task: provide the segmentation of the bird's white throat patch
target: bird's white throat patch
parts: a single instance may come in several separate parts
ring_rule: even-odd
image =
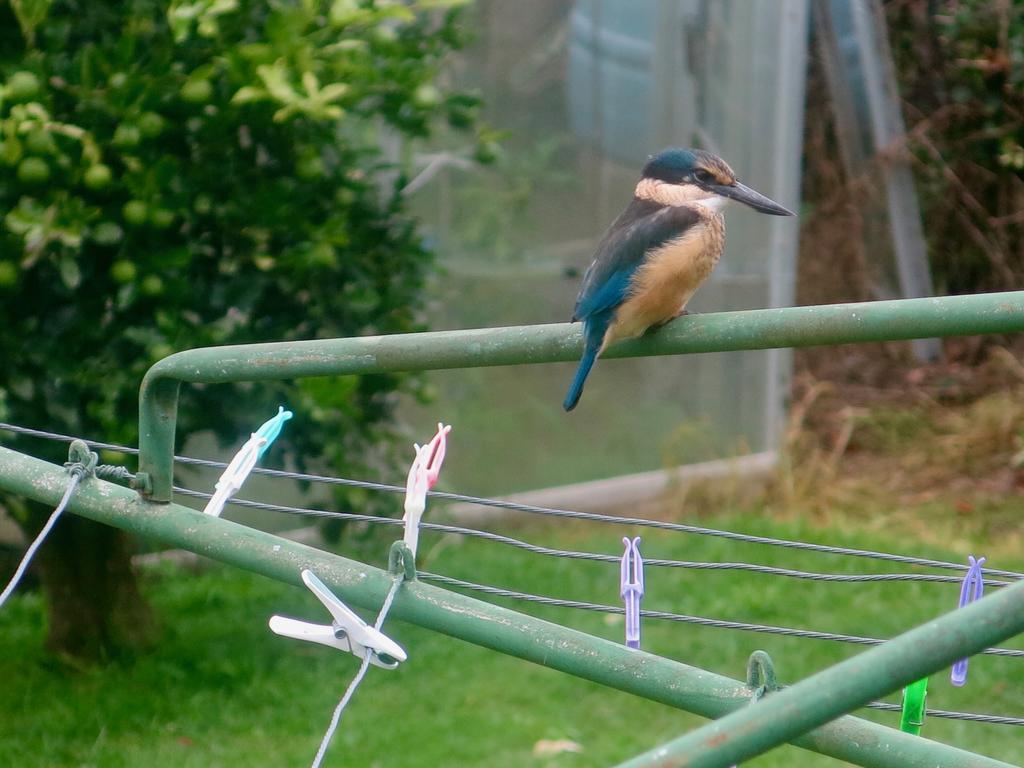
[[[708,197],[695,201],[695,203],[715,213],[719,212],[729,201],[729,199],[723,196],[717,194],[711,193]]]
[[[728,200],[720,195],[705,190],[693,184],[674,184],[659,180],[645,178],[640,180],[635,189],[635,196],[640,199],[653,201],[662,205],[675,206],[698,205],[713,212],[718,212]]]

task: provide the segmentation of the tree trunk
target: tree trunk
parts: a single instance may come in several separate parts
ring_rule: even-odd
[[[143,649],[152,643],[155,633],[151,610],[140,593],[131,560],[132,550],[129,537],[121,531],[66,513],[55,527],[38,554],[39,573],[46,598],[48,617],[47,649],[77,662],[93,662],[108,659],[119,652]]]

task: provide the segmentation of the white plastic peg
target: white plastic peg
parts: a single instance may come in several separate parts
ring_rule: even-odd
[[[212,516],[219,517],[226,503],[242,486],[256,464],[280,432],[284,422],[294,415],[280,406],[277,415],[264,423],[237,452],[215,485],[215,492],[204,509],[204,513]]]
[[[257,462],[260,455],[260,450],[268,443],[266,438],[253,434],[233,458],[215,485],[215,492],[203,510],[205,514],[219,517],[226,503],[242,486]]]
[[[332,625],[323,625],[310,623],[277,615],[272,616],[269,621],[269,628],[277,634],[286,637],[320,644],[353,654],[361,659],[369,657],[370,664],[387,669],[393,669],[407,659],[407,654],[399,645],[374,627],[367,624],[341,601],[311,570],[305,569],[301,572],[301,579],[332,615]]]

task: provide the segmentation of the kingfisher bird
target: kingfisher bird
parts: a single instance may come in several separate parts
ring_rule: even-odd
[[[597,357],[613,342],[638,336],[686,313],[686,304],[718,263],[724,246],[725,230],[721,209],[730,198],[761,212],[781,216],[793,216],[792,212],[738,181],[732,169],[718,156],[698,149],[668,148],[651,157],[644,166],[630,203],[605,233],[584,276],[571,321],[583,320],[584,352],[563,404],[566,411],[571,411],[579,401],[585,381]]]

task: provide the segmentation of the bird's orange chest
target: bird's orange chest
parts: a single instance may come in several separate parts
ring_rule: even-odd
[[[720,258],[724,244],[724,223],[720,214],[709,211],[702,215],[700,222],[648,254],[643,265],[638,268],[630,284],[626,299],[619,308],[605,343],[610,343],[614,340],[639,336],[650,327],[667,321],[678,315],[698,288],[711,273]]]

